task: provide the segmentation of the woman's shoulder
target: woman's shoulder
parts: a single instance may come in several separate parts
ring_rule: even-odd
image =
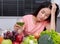
[[[25,15],[24,14],[23,19],[26,23],[32,20],[32,16],[34,15],[30,14],[27,14],[29,15]]]

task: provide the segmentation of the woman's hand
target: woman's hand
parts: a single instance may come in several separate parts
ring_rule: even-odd
[[[55,3],[52,3],[52,6],[51,15],[55,15],[56,9],[57,7]]]
[[[21,28],[23,27],[17,24],[16,25],[15,23],[14,28],[17,32],[19,29],[23,29]]]

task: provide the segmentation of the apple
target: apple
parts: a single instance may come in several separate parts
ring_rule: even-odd
[[[2,44],[12,44],[12,41],[9,39],[4,39],[2,42]]]
[[[13,44],[21,44],[19,42],[15,41],[14,40]]]
[[[22,42],[23,38],[23,33],[20,34],[16,36],[16,41],[18,42]]]

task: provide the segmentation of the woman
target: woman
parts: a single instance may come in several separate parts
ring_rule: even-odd
[[[57,15],[59,11],[59,9],[57,5],[57,4],[49,2],[44,2],[42,3],[41,3],[39,8],[32,14],[27,15],[23,16],[22,20],[24,23],[23,29],[24,31],[24,35],[28,35],[32,34],[33,35],[37,38],[39,38],[40,33],[46,29],[50,31],[52,29],[56,30],[55,29],[56,23]],[[17,24],[15,24],[14,28],[17,30],[18,30],[22,27]]]

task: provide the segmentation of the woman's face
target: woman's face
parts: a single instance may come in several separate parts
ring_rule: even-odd
[[[43,8],[38,12],[37,19],[37,20],[42,21],[46,20],[50,15],[51,14],[51,10],[48,8]]]

